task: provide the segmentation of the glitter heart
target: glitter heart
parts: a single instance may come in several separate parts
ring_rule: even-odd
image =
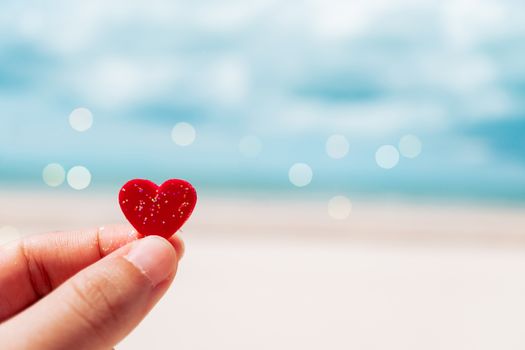
[[[186,181],[178,179],[174,179],[168,180],[159,186],[149,180],[139,179],[135,179],[127,182],[121,189],[119,193],[119,201],[121,209],[127,219],[138,232],[143,235],[157,235],[168,238],[174,234],[186,221],[190,216],[195,206],[197,198],[196,192],[192,185]]]

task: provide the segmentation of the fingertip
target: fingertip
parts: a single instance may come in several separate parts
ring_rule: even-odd
[[[185,251],[185,246],[184,242],[180,237],[175,234],[171,237],[168,240],[174,248],[177,254],[177,260],[181,260],[184,255]]]
[[[165,239],[159,236],[148,236],[131,244],[130,251],[123,257],[130,262],[149,279],[154,287],[166,280],[175,273],[178,259],[177,254],[173,246]]]
[[[99,238],[99,245],[104,254],[110,253],[127,244],[137,240],[141,240],[150,236],[146,236],[137,231],[129,224],[120,224],[118,225],[102,226],[98,228]],[[155,237],[159,237],[169,242],[173,247],[177,255],[177,259],[180,260],[184,256],[185,250],[185,245],[183,240],[176,234],[168,238],[160,236],[150,235]]]
[[[131,225],[127,224],[120,224],[116,225],[100,226],[97,229],[96,239],[98,242],[100,252],[101,252],[102,257],[131,242],[138,240],[141,236],[139,234]]]

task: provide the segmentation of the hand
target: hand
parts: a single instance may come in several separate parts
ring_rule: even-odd
[[[114,226],[93,230],[38,235],[0,247],[0,349],[110,349],[127,335],[146,315],[169,287],[176,273],[178,262],[183,253],[183,242],[175,236],[167,240],[157,236],[151,236],[139,239],[137,233],[129,226]]]

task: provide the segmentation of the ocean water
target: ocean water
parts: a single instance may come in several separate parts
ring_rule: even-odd
[[[117,185],[130,178],[151,178],[158,182],[171,177],[183,177],[206,189],[273,190],[295,193],[326,192],[337,194],[398,194],[414,196],[486,198],[525,201],[525,2],[511,0],[407,1],[228,1],[76,1],[25,2],[6,0],[0,4],[0,186],[26,185],[46,187],[41,174],[49,163],[58,163],[67,171],[78,164],[88,169],[92,179],[85,191]],[[83,132],[70,116],[79,107],[86,108],[94,122]],[[305,163],[307,171],[292,172],[295,163]]]

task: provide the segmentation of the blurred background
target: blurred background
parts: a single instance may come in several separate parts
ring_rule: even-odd
[[[0,6],[0,243],[48,230],[80,228],[125,221],[115,199],[121,185],[131,178],[147,178],[159,183],[169,178],[185,178],[194,184],[200,196],[196,211],[181,233],[188,247],[175,287],[146,321],[119,347],[123,349],[210,349],[321,349],[524,349],[525,308],[525,2],[518,0],[435,0],[183,1],[3,1]]]

